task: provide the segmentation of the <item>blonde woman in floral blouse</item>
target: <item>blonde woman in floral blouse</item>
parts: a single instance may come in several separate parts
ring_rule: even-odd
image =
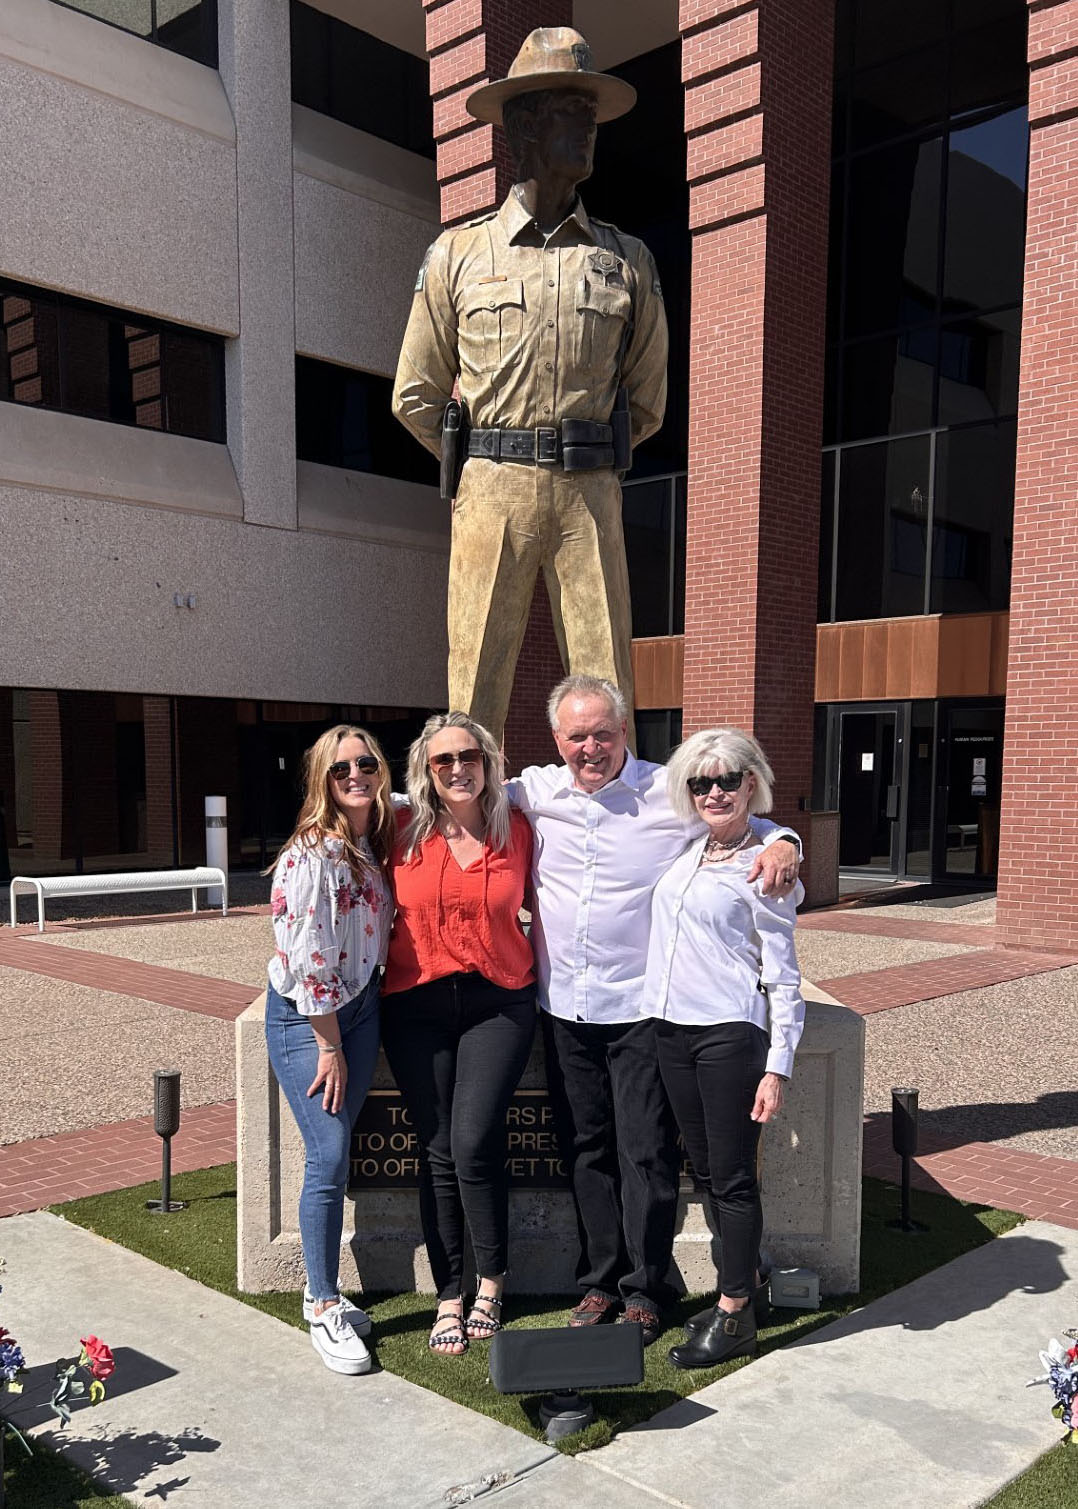
[[[395,831],[388,766],[376,741],[361,728],[340,724],[324,733],[304,756],[305,795],[295,830],[274,866],[271,900],[276,947],[269,969],[265,1031],[270,1061],[302,1134],[306,1151],[305,1177],[299,1204],[299,1225],[307,1278],[303,1306],[314,1347],[330,1370],[346,1374],[366,1373],[372,1360],[362,1338],[371,1330],[370,1318],[340,1297],[338,1272],[351,1131],[370,1084],[379,1046],[379,972],[385,958],[394,907],[384,873]]]

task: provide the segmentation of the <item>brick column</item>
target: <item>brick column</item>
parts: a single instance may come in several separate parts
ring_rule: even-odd
[[[776,770],[776,814],[791,818],[811,790],[818,522],[828,227],[833,0],[680,0],[693,247],[684,724],[686,733],[721,722],[738,723],[757,734]]]
[[[55,861],[60,860],[63,832],[63,778],[62,733],[58,692],[49,690],[31,690],[29,696],[33,828],[32,837],[34,859],[40,869],[40,860]]]
[[[151,864],[171,866],[173,854],[172,776],[173,756],[169,698],[164,696],[143,696],[146,797],[146,852]]]
[[[1034,0],[1030,7],[1030,146],[1011,595],[997,919],[1004,941],[1020,945],[1078,949],[1078,898],[1069,869],[1078,845],[1078,809],[1072,787],[1078,736],[1078,598],[1078,279],[1073,251],[1078,241],[1078,59],[1078,2]]]
[[[465,110],[465,100],[477,86],[505,76],[526,36],[535,28],[572,24],[572,0],[424,0],[443,224],[449,227],[499,205],[513,183],[512,165],[501,129],[475,121]],[[552,759],[552,746],[545,714],[546,694],[563,672],[543,581],[538,583],[520,656],[504,737],[509,769]]]

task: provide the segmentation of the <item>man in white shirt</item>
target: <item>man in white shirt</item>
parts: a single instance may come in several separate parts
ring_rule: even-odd
[[[550,1090],[564,1156],[570,1162],[581,1244],[578,1278],[584,1296],[570,1316],[570,1325],[590,1325],[618,1316],[642,1324],[646,1344],[659,1335],[661,1310],[672,1296],[667,1280],[673,1245],[678,1179],[677,1135],[657,1067],[653,1020],[643,1015],[643,996],[653,886],[693,836],[667,801],[665,767],[637,759],[626,747],[627,711],[624,699],[611,682],[574,674],[555,687],[549,703],[553,737],[565,764],[529,768],[508,785],[510,798],[526,813],[535,831],[532,929]],[[766,891],[788,891],[797,881],[799,850],[772,822],[752,820],[765,845],[749,878],[761,875]]]

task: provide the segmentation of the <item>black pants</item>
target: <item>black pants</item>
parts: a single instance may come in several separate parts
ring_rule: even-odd
[[[661,1021],[657,1023],[658,1063],[695,1175],[706,1192],[713,1221],[720,1231],[722,1260],[721,1288],[730,1299],[752,1296],[763,1222],[756,1163],[761,1126],[750,1119],[755,1093],[766,1067],[769,1037],[759,1026],[741,1021],[698,1026]]]
[[[653,1020],[609,1026],[566,1020],[542,1012],[548,1081],[561,1147],[570,1167],[582,1250],[576,1276],[584,1293],[591,1289],[658,1312],[674,1295],[667,1282],[675,1227],[678,1180],[678,1158],[673,1120],[658,1069]]]
[[[495,1277],[507,1272],[508,1194],[505,1113],[529,1057],[535,1029],[535,987],[509,992],[476,973],[458,974],[383,999],[382,1044],[418,1138],[420,1154],[420,1210],[423,1233],[439,1300],[462,1294],[465,1219],[480,1277]]]

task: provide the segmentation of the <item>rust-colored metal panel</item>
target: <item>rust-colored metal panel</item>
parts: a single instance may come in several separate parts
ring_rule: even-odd
[[[635,693],[635,706],[640,710],[678,708],[683,704],[684,635],[633,639],[631,648]]]
[[[840,625],[829,623],[817,625],[817,636],[815,702],[838,701]]]
[[[1006,613],[945,616],[938,615],[817,625],[816,701],[859,701],[994,695],[1005,695],[1009,621]]]
[[[865,623],[850,623],[842,626],[839,653],[839,700],[864,700],[863,681]]]

